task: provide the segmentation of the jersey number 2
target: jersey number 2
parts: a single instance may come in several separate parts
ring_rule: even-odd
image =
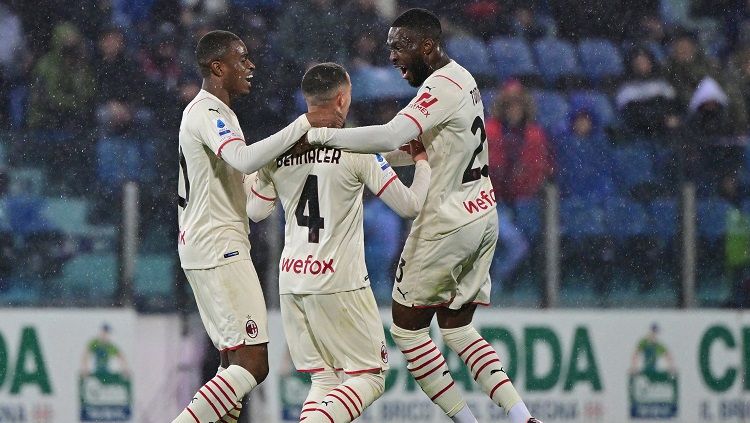
[[[488,165],[485,164],[480,167],[473,168],[471,167],[477,156],[483,149],[484,144],[487,138],[483,121],[481,117],[477,116],[473,122],[471,129],[472,133],[476,136],[479,131],[480,139],[480,143],[474,152],[463,175],[462,183],[466,183],[478,180],[483,176],[488,177]]]
[[[178,205],[184,209],[186,207],[189,200],[190,183],[189,182],[186,159],[180,146],[179,153],[179,163],[182,174],[184,180],[185,190],[185,196],[184,198],[178,194]]]
[[[319,243],[319,231],[324,228],[324,219],[320,215],[319,209],[318,188],[317,175],[308,175],[303,188],[295,213],[298,225],[308,227],[308,242],[313,243]],[[306,206],[308,214],[304,215]]]

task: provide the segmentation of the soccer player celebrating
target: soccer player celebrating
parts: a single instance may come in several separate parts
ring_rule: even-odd
[[[236,116],[229,106],[232,98],[249,93],[254,69],[245,45],[236,34],[224,31],[213,31],[202,37],[195,53],[203,78],[202,89],[184,110],[179,135],[179,159],[178,214],[179,228],[178,247],[181,264],[194,293],[202,321],[213,343],[220,352],[222,366],[216,376],[198,390],[191,402],[173,422],[180,423],[199,423],[234,421],[242,398],[268,375],[267,347],[268,337],[265,303],[258,278],[250,258],[243,174],[253,172],[291,147],[312,126],[343,124],[343,117],[331,111],[312,112],[302,116],[278,133],[251,145],[246,144]]]
[[[470,73],[446,55],[441,46],[441,26],[437,17],[425,9],[409,9],[392,23],[387,39],[391,61],[411,86],[419,87],[416,97],[387,124],[347,129],[318,128],[308,131],[307,138],[310,144],[361,152],[390,151],[417,137],[424,143],[433,172],[424,208],[414,222],[400,258],[394,282],[391,332],[396,343],[407,358],[408,368],[425,393],[455,422],[477,422],[454,383],[440,351],[429,337],[429,325],[435,314],[445,343],[468,365],[475,380],[489,397],[509,413],[511,423],[535,422],[506,374],[496,351],[471,325],[477,304],[489,304],[490,284],[489,272],[498,232],[494,193],[489,179],[483,104],[475,81]]]
[[[410,150],[416,167],[414,180],[410,188],[404,186],[386,160],[380,155],[351,153],[331,148],[320,148],[294,155],[284,155],[260,170],[251,189],[247,211],[252,220],[258,221],[270,215],[278,197],[285,212],[285,242],[280,265],[280,302],[285,334],[293,362],[298,371],[311,373],[312,386],[299,417],[307,422],[337,423],[353,421],[383,393],[388,359],[382,323],[369,282],[364,258],[362,193],[365,185],[402,217],[414,218],[419,212],[426,198],[431,173],[422,144],[413,141]],[[351,101],[351,83],[345,69],[336,63],[323,63],[310,68],[303,77],[301,86],[309,111],[332,109],[346,115]],[[337,369],[350,376],[345,382],[338,377]]]

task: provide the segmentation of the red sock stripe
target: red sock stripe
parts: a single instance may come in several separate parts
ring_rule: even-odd
[[[302,421],[306,419],[308,417],[304,416],[306,417],[301,417],[299,421],[301,422]]]
[[[193,418],[195,419],[196,423],[201,423],[197,416],[194,413],[188,406],[186,409]]]
[[[411,372],[413,372],[419,370],[423,368],[429,364],[437,360],[442,357],[442,354],[438,352],[438,354],[434,357],[426,361],[420,365],[414,368],[410,369],[407,369]]]
[[[214,379],[209,380],[224,396],[229,402],[231,404],[235,402],[224,390]],[[237,409],[239,408],[235,405],[233,409]]]
[[[200,393],[212,408],[215,412],[218,418],[221,419],[222,417],[218,410],[214,405],[203,392],[202,390],[197,391]]]
[[[483,338],[479,338],[473,342],[458,354],[460,356],[462,355],[473,346],[483,340]]]
[[[433,348],[411,359],[407,359],[407,362],[411,363],[423,357],[432,353],[432,352],[437,351],[437,346],[433,346]]]
[[[404,354],[407,354],[418,350],[432,343],[432,341],[430,338],[428,341],[418,346],[411,349],[406,350],[402,350],[403,355]]]
[[[480,351],[489,347],[491,347],[489,343],[485,343],[484,345],[477,348],[463,360],[468,365],[469,362],[472,356],[473,356]]]
[[[496,390],[502,386],[504,384],[511,381],[509,380],[511,379],[507,378],[497,384],[491,391],[489,396],[490,396],[491,400]]]
[[[231,403],[230,401],[230,406],[226,406],[222,401],[221,399],[207,383],[205,387],[212,395],[216,399],[219,404],[224,410],[224,414],[228,414],[231,409]]]
[[[303,406],[313,404],[318,404],[318,402],[314,401],[308,401],[304,403],[303,402]]]
[[[228,383],[222,376],[218,375],[215,376],[220,379],[231,391],[235,396],[237,394],[231,384]]]
[[[364,407],[363,403],[361,399],[357,393],[354,389],[347,385],[343,385],[343,387],[346,387],[357,399],[359,401],[360,407]]]
[[[454,381],[450,381],[452,382],[444,388],[442,390],[432,397],[430,399],[433,401],[440,396],[454,385]]]
[[[302,414],[306,412],[315,411],[315,408],[305,408],[301,410],[300,414]]]
[[[323,414],[329,419],[330,423],[335,423],[334,419],[324,410],[319,408],[317,408],[316,411],[320,411]]]
[[[349,406],[345,401],[338,396],[332,392],[327,395],[329,396],[336,399],[343,404],[347,411],[350,416],[350,420],[354,420],[354,415],[353,415]]]
[[[474,361],[470,367],[470,369],[473,373],[475,365],[483,358],[494,354],[496,357],[497,355],[494,350],[492,350],[480,356]]]
[[[239,415],[235,416],[231,414],[228,414],[224,417],[228,417],[235,421],[237,421]]]
[[[331,393],[332,395],[333,391],[339,392],[345,396],[350,402],[354,408],[358,416],[361,412],[352,398],[344,391],[339,388],[334,388]]]
[[[442,366],[446,364],[445,358],[440,364],[428,371],[421,375],[417,377],[416,375],[414,378],[416,380],[420,380],[426,377],[442,367]]]
[[[484,369],[489,365],[493,363],[498,363],[500,362],[499,358],[495,358],[493,359],[488,361],[479,368],[476,373],[474,377],[475,380],[478,380],[479,375],[482,371]]]

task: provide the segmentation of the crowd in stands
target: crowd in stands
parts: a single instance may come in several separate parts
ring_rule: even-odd
[[[142,252],[167,259],[148,262],[167,267],[163,274],[174,275],[176,156],[176,141],[182,109],[201,89],[193,52],[198,39],[213,28],[234,31],[244,39],[257,67],[251,95],[233,104],[248,139],[256,141],[276,131],[305,108],[297,86],[306,68],[317,61],[344,63],[352,76],[354,101],[349,125],[386,123],[414,92],[389,65],[385,37],[389,23],[398,11],[410,7],[427,7],[442,17],[447,53],[475,75],[484,100],[491,176],[500,205],[500,240],[492,272],[496,291],[510,296],[516,291],[539,291],[543,278],[543,188],[550,183],[559,189],[564,289],[588,280],[597,298],[632,285],[639,293],[667,290],[665,305],[675,304],[680,272],[679,211],[682,186],[691,181],[698,191],[699,279],[706,287],[706,305],[725,305],[746,287],[750,264],[750,205],[747,154],[750,102],[750,3],[739,0],[469,0],[448,2],[436,0],[97,0],[71,5],[59,0],[0,0],[0,298],[9,292],[78,292],[64,285],[75,278],[79,288],[102,278],[80,259],[116,255],[122,184],[128,180],[140,183]],[[367,196],[365,218],[368,270],[380,298],[389,295],[393,271],[408,226],[372,196]],[[253,245],[264,242],[265,228],[258,227]]]

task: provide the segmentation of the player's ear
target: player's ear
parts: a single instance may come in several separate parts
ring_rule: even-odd
[[[422,49],[421,53],[424,55],[428,55],[432,53],[436,45],[435,41],[433,39],[429,38],[425,38],[422,42]]]
[[[223,75],[223,68],[222,64],[219,60],[215,60],[210,63],[210,67],[211,71],[215,76],[220,77]]]

